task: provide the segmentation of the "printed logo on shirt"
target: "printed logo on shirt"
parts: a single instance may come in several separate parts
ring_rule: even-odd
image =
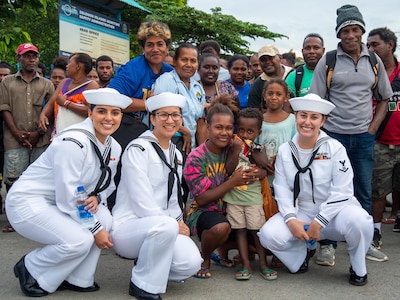
[[[347,172],[349,168],[347,167],[346,166],[346,160],[342,160],[344,161],[339,161],[339,168],[338,170],[343,172]]]
[[[152,91],[146,88],[142,88],[143,95],[142,99],[145,100],[150,97],[150,92]]]
[[[389,98],[387,105],[388,105],[388,110],[386,111],[393,112],[400,112],[400,91],[394,91],[394,92],[393,96]],[[373,102],[373,114],[375,114],[375,113],[377,102],[375,99]]]
[[[399,102],[400,96],[400,91],[395,91],[393,96],[389,99],[388,104],[388,111],[392,111],[392,112],[396,111],[400,111],[400,100]]]
[[[225,163],[216,162],[212,164],[206,166],[205,172],[208,178],[210,178],[218,174],[226,174]]]
[[[197,99],[200,105],[201,103],[202,105],[202,94],[198,91],[196,94]]]

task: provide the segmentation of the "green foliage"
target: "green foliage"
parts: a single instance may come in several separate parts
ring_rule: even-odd
[[[187,6],[187,0],[136,0],[153,12],[153,15],[135,8],[125,9],[122,13],[122,20],[130,23],[131,46],[130,53],[132,57],[139,54],[140,50],[136,40],[137,29],[143,20],[158,20],[168,24],[172,32],[173,48],[184,42],[188,42],[198,46],[203,40],[213,39],[219,42],[224,53],[230,55],[234,53],[243,54],[251,54],[249,48],[250,44],[245,38],[255,39],[259,37],[272,40],[286,36],[278,33],[270,32],[266,26],[241,21],[230,15],[223,14],[221,8],[217,7],[212,9],[210,14]],[[58,54],[59,43],[58,39],[58,0],[9,0],[0,2],[0,59],[10,62],[15,62],[15,50],[20,43],[31,42],[38,46],[41,53],[40,60],[48,66]],[[101,13],[109,15],[110,13],[93,9]]]
[[[18,45],[25,42],[31,42],[31,35],[28,33],[35,27],[25,27],[26,23],[35,19],[35,17],[40,18],[47,16],[47,10],[48,2],[53,0],[33,0],[29,1],[17,0],[9,0],[0,2],[0,60],[7,61],[11,63],[15,62],[15,51]],[[25,18],[20,18],[21,14],[24,14]]]
[[[213,39],[219,42],[223,51],[229,55],[234,53],[241,54],[248,54],[252,51],[249,50],[250,43],[244,37],[252,39],[259,37],[274,40],[277,38],[287,37],[281,34],[270,32],[266,26],[238,20],[234,16],[222,14],[221,8],[217,7],[211,10],[211,14],[196,9],[188,6],[180,7],[172,4],[176,1],[170,0],[156,1],[152,0],[148,1],[138,1],[154,13],[145,16],[145,20],[158,20],[167,23],[171,29],[174,46],[183,42],[188,42],[198,46],[202,41],[209,39]],[[127,20],[132,20],[128,17]],[[132,26],[132,32],[134,27]]]
[[[59,29],[58,6],[58,1],[53,0],[51,1],[47,0],[48,4],[46,17],[39,14],[33,14],[30,12],[24,11],[20,13],[18,17],[24,30],[29,31],[32,43],[37,46],[40,52],[40,61],[46,65],[48,70],[54,58],[58,56],[59,44]],[[27,20],[23,22],[22,20]]]
[[[187,0],[176,0],[176,5],[180,7],[183,7],[187,5]]]

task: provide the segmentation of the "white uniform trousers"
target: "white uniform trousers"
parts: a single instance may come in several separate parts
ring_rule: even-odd
[[[321,229],[320,240],[328,239],[335,241],[346,241],[347,243],[351,266],[357,275],[362,276],[367,275],[365,257],[373,236],[373,226],[372,217],[361,207],[354,205],[349,205],[341,210],[334,219],[332,219],[326,227]],[[297,272],[304,261],[306,257],[307,249],[306,243],[294,237],[290,231],[281,214],[277,213],[267,221],[260,230],[258,234],[262,245],[273,252],[285,265],[292,273]],[[297,219],[309,224],[312,220],[312,217],[308,216],[301,212],[297,212]]]
[[[97,264],[101,251],[94,242],[94,238],[91,232],[83,227],[69,216],[63,213],[55,206],[50,206],[40,210],[31,217],[27,217],[26,213],[20,213],[21,209],[17,209],[14,207],[7,208],[7,213],[12,225],[18,233],[27,238],[46,245],[42,248],[36,249],[25,256],[25,264],[27,269],[30,273],[38,282],[41,288],[51,293],[55,291],[64,280],[72,284],[82,287],[87,287],[92,285],[94,281],[94,276]],[[104,205],[99,205],[96,216],[106,230],[109,231],[112,224],[112,218],[108,209]]]
[[[121,224],[116,228],[112,229],[111,234],[114,244],[115,251],[122,256],[128,258],[137,258],[137,262],[132,271],[131,281],[140,288],[150,293],[156,294],[165,293],[168,280],[183,280],[195,274],[201,267],[202,259],[197,246],[190,237],[178,234],[178,223],[174,218],[166,216],[152,216],[148,217],[128,220]]]

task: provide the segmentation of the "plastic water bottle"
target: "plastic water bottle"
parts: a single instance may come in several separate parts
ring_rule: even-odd
[[[307,241],[306,242],[307,248],[311,250],[315,250],[317,245],[316,240],[312,239],[311,239]],[[304,226],[304,230],[307,231],[309,227],[309,225],[305,224]]]
[[[95,221],[92,213],[84,209],[86,205],[85,202],[88,198],[88,195],[84,188],[84,186],[78,186],[76,191],[76,195],[75,196],[78,214],[81,225],[85,228],[90,228],[94,227],[95,223]]]

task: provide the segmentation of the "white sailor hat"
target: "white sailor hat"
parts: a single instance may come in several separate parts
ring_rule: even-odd
[[[181,108],[185,107],[186,103],[186,99],[187,98],[182,95],[177,94],[169,92],[164,92],[148,98],[145,102],[146,107],[147,109],[150,113],[160,108],[167,107],[176,106]]]
[[[116,90],[112,88],[98,88],[100,89],[95,89],[83,91],[83,94],[86,100],[89,104],[98,105],[104,105],[120,107],[122,109],[124,109],[130,105],[132,101],[128,96],[121,94]]]
[[[332,103],[329,101],[323,99],[317,95],[312,93],[310,93],[305,96],[301,97],[298,97],[289,99],[291,106],[294,111],[310,111],[320,113],[324,115],[328,115],[336,106]]]

